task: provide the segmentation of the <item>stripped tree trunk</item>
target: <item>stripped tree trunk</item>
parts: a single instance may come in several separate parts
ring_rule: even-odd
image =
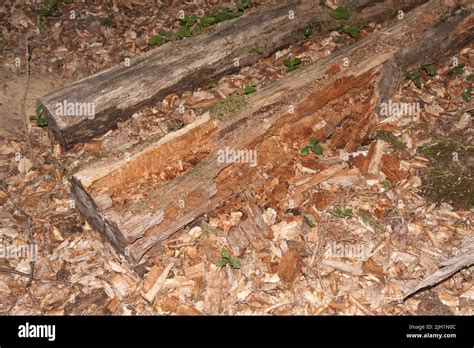
[[[93,227],[105,234],[116,248],[127,255],[135,263],[156,243],[168,237],[195,219],[267,177],[280,175],[282,170],[291,170],[300,148],[276,149],[272,141],[275,136],[285,139],[288,144],[301,144],[312,135],[332,148],[355,149],[366,141],[376,124],[378,105],[392,96],[402,80],[404,71],[417,66],[423,61],[436,62],[451,56],[474,38],[474,16],[470,9],[457,9],[445,2],[432,1],[417,8],[395,24],[368,37],[301,70],[296,72],[248,97],[248,107],[226,120],[212,120],[207,112],[191,124],[177,132],[169,134],[158,142],[124,160],[110,159],[80,171],[72,177],[72,192],[78,207]],[[258,155],[258,166],[221,160],[222,151],[227,148],[234,150],[254,150]],[[300,187],[289,187],[296,192],[304,191],[346,167],[340,163],[332,163]],[[175,168],[171,179],[161,174],[167,168]],[[337,102],[351,107],[336,109],[331,107]]]

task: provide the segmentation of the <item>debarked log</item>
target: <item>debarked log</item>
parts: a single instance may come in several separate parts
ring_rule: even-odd
[[[207,112],[185,128],[167,135],[159,141],[125,159],[108,159],[81,170],[72,177],[72,192],[79,210],[94,228],[102,232],[120,252],[124,253],[133,262],[138,262],[145,252],[195,219],[238,194],[258,180],[264,167],[270,163],[276,171],[287,166],[298,153],[287,151],[275,156],[271,143],[274,134],[293,142],[314,134],[320,142],[324,140],[333,147],[354,150],[364,142],[375,127],[377,108],[380,102],[390,98],[403,80],[403,71],[419,66],[422,61],[435,62],[445,60],[474,39],[474,16],[471,9],[440,1],[431,1],[410,12],[404,19],[362,40],[300,70],[249,96],[243,110],[223,120],[212,119]],[[225,161],[225,154],[232,151],[257,151],[258,162]],[[335,112],[330,107],[335,100],[346,103],[352,107]],[[109,197],[110,204],[100,207],[104,196]]]

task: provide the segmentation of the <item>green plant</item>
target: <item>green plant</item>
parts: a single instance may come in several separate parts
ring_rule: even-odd
[[[200,20],[200,25],[204,27],[208,27],[216,23],[217,21],[218,20],[214,17],[210,15],[204,15]]]
[[[187,15],[180,19],[180,25],[183,27],[191,28],[194,24],[196,24],[198,19],[197,15],[194,15],[194,14],[190,16]]]
[[[226,266],[228,264],[234,269],[239,269],[240,267],[240,261],[236,258],[231,258],[228,251],[226,250],[222,250],[221,253],[221,257],[216,263],[217,266],[222,268]]]
[[[155,45],[159,46],[163,44],[165,40],[164,38],[158,35],[150,39],[149,40],[147,43],[149,45]]]
[[[237,93],[237,94],[228,97],[214,104],[210,108],[210,115],[212,119],[224,120],[229,118],[233,115],[240,111],[248,105],[247,99],[246,99],[245,95]]]
[[[383,130],[379,130],[376,134],[376,139],[378,139],[382,140],[391,145],[394,150],[400,151],[406,149],[406,144],[400,140],[393,133]]]
[[[384,188],[388,190],[392,188],[393,186],[391,181],[387,179],[386,179],[382,181],[381,184]]]
[[[190,30],[187,26],[181,26],[178,31],[178,33],[177,33],[179,38],[184,39],[186,37],[191,37],[192,35],[191,31]]]
[[[255,92],[258,81],[254,79],[252,79],[248,85],[246,85],[243,91],[244,94],[250,94]]]
[[[283,61],[283,64],[288,68],[288,72],[293,71],[299,68],[301,63],[301,59],[299,58],[295,58],[293,59],[287,59]]]
[[[435,76],[437,72],[436,73],[436,69],[433,66],[426,63],[427,62],[422,62],[420,65],[421,68],[430,76]]]
[[[303,215],[307,223],[312,227],[316,226],[316,218],[312,215],[307,213],[303,213]]]
[[[341,20],[341,19],[345,20],[351,17],[351,13],[345,8],[341,6],[337,8],[329,13],[330,17],[337,20]]]
[[[310,140],[310,144],[302,148],[300,152],[300,155],[304,157],[304,156],[308,155],[310,151],[314,153],[314,154],[321,155],[323,154],[323,148],[318,143],[317,139],[314,137],[313,136]]]
[[[60,0],[49,0],[48,4],[40,9],[40,15],[46,17],[51,17],[49,16],[57,17],[61,15],[62,14],[55,10],[61,1],[62,0]]]
[[[38,106],[35,111],[35,115],[31,116],[30,115],[30,120],[35,120],[37,124],[39,127],[43,127],[48,125],[48,121],[43,115],[43,110],[41,106]]]
[[[335,215],[342,218],[347,218],[352,216],[353,214],[353,209],[351,208],[342,209],[340,208],[336,208],[331,212]]]
[[[473,90],[472,86],[469,87],[463,90],[462,97],[465,102],[470,102],[472,100],[472,96],[471,95]]]
[[[309,26],[305,28],[304,27],[303,34],[306,38],[307,37],[311,36],[313,32],[313,30],[311,26]]]
[[[342,29],[343,32],[349,35],[353,38],[357,38],[359,34],[360,30],[359,28],[352,27],[349,27]]]
[[[223,10],[218,11],[220,10],[213,11],[211,14],[211,16],[216,18],[217,22],[222,22],[228,20],[233,19],[235,16],[233,12],[230,8],[227,8]]]
[[[417,88],[421,88],[421,83],[420,76],[421,78],[421,73],[418,71],[411,72],[405,71],[404,74],[405,79],[410,80],[412,81]]]
[[[256,53],[262,55],[264,52],[264,47],[258,46],[252,48],[248,51],[251,53]]]
[[[461,64],[461,63],[452,68],[448,71],[448,75],[453,76],[458,76],[463,74],[464,72],[465,64]]]
[[[246,9],[250,7],[250,1],[246,0],[242,0],[238,1],[237,5],[237,9],[240,11],[244,11]]]

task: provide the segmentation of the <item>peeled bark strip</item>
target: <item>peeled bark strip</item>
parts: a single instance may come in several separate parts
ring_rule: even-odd
[[[417,66],[425,59],[435,60],[453,54],[474,38],[474,17],[469,10],[453,10],[451,6],[439,1],[433,1],[416,9],[391,27],[384,29],[273,84],[249,97],[247,109],[225,121],[212,121],[207,114],[178,132],[169,135],[126,160],[113,162],[109,160],[76,173],[72,179],[72,190],[77,202],[77,207],[94,227],[108,236],[117,249],[125,253],[135,263],[156,243],[168,237],[201,215],[235,196],[241,194],[254,184],[269,176],[277,176],[292,166],[299,151],[275,150],[274,134],[285,140],[288,144],[298,143],[314,134],[320,142],[327,139],[327,144],[335,148],[355,149],[365,141],[376,125],[377,105],[391,95],[396,88],[404,71]],[[258,165],[252,166],[247,163],[230,163],[218,160],[220,152],[227,148],[238,150],[256,150],[258,155]],[[114,204],[102,211],[95,202],[97,196],[110,195]],[[336,101],[343,105],[351,105],[350,109],[335,110],[331,107]],[[170,179],[163,174],[165,168],[177,167]],[[317,173],[312,181],[317,183],[323,173]],[[141,220],[143,228],[138,228],[133,222]],[[344,66],[344,60],[350,63],[348,67]],[[273,164],[267,171],[266,164]]]
[[[223,75],[235,72],[241,67],[248,66],[280,49],[301,40],[303,28],[312,25],[315,32],[324,33],[335,23],[328,14],[329,8],[319,6],[317,1],[297,0],[286,4],[264,8],[256,13],[220,24],[214,32],[167,44],[130,61],[130,66],[121,65],[101,72],[40,98],[39,102],[59,143],[65,148],[69,148],[76,143],[87,141],[114,128],[118,122],[126,119],[143,106],[159,101],[170,93],[176,93],[199,86],[211,79],[216,79]],[[346,1],[346,6],[362,9],[361,20],[383,19],[392,13],[387,12],[387,8],[408,9],[427,0],[392,0],[382,5],[373,0]],[[88,107],[87,111],[95,111],[95,115],[91,117],[85,116],[87,110],[77,110],[78,114],[63,116],[57,115],[57,105],[76,105]],[[252,53],[250,49],[264,45],[264,55]],[[289,18],[291,10],[295,19]],[[235,59],[239,60],[237,67]]]

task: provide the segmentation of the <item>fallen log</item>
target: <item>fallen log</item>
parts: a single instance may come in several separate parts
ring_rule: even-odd
[[[214,120],[206,113],[193,123],[126,159],[109,159],[73,174],[71,189],[78,209],[94,227],[108,237],[114,246],[133,262],[138,262],[145,252],[158,242],[165,239],[198,217],[244,191],[252,185],[273,177],[283,177],[299,155],[299,149],[275,152],[274,138],[278,137],[288,144],[304,144],[312,134],[321,142],[326,139],[329,146],[354,150],[364,142],[375,127],[377,106],[391,97],[403,78],[403,72],[425,61],[434,62],[445,59],[474,39],[474,16],[472,10],[455,8],[444,2],[432,1],[415,9],[402,20],[279,81],[248,97],[246,108],[224,120]],[[259,165],[221,158],[226,149],[256,151]],[[101,208],[99,203],[105,195],[113,203]],[[317,173],[311,184],[325,179],[324,173]],[[340,106],[351,105],[350,111]]]
[[[316,1],[297,0],[286,4],[265,8],[255,13],[222,23],[218,29],[206,35],[199,35],[182,41],[168,43],[129,62],[128,66],[122,65],[101,72],[40,98],[39,103],[57,140],[66,149],[77,143],[87,141],[114,128],[118,122],[126,119],[142,107],[160,101],[168,94],[181,92],[201,85],[212,79],[238,71],[239,68],[253,64],[259,59],[302,39],[304,27],[312,26],[315,33],[324,33],[336,23],[328,16],[329,8],[318,6]],[[363,9],[360,21],[369,20],[376,18],[382,20],[391,13],[386,11],[386,6],[408,9],[427,0],[392,0],[382,6],[373,0],[345,1],[346,6]],[[264,51],[262,55],[251,51],[258,46],[264,46]]]

